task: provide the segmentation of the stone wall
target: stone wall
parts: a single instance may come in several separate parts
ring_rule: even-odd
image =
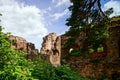
[[[66,63],[70,64],[79,74],[85,77],[92,77],[97,79],[98,78],[102,77],[106,77],[110,80],[116,80],[115,77],[116,76],[120,76],[120,63],[119,65],[120,59],[120,23],[119,21],[115,22],[116,21],[112,22],[111,21],[110,26],[111,26],[109,30],[109,38],[106,38],[104,41],[104,51],[99,53],[100,52],[95,52],[90,55],[89,57],[75,56],[70,56],[70,57],[66,59]],[[62,36],[62,47],[63,47],[68,38],[69,37]],[[62,48],[62,57],[69,53],[69,49],[63,50]],[[73,45],[72,48],[76,48],[77,45]],[[78,44],[80,43],[82,42],[78,42]]]
[[[94,58],[94,59],[78,56],[72,56],[70,57],[66,60],[67,63],[71,65],[71,67],[72,67],[81,75],[88,78],[95,78],[97,80],[99,78],[101,78],[105,77],[109,79],[107,80],[116,80],[114,77],[116,76],[113,74],[116,74],[120,76],[120,66],[119,61],[111,62],[109,62],[104,59]],[[100,79],[102,80],[104,79]]]
[[[40,52],[44,57],[45,55],[45,59],[49,60],[51,63],[51,65],[52,63],[55,67],[60,65],[60,62],[61,58],[60,60],[61,56],[61,38],[59,35],[58,37],[56,33],[51,33],[49,34],[43,38],[42,48],[41,48]]]
[[[107,50],[108,52],[107,58],[109,61],[113,61],[117,59],[120,59],[120,26],[115,26],[117,27],[111,27],[109,30],[109,32],[110,34],[108,39],[106,39]]]
[[[65,61],[69,64],[81,75],[85,77],[92,78],[101,78],[106,77],[110,80],[116,80],[116,75],[119,76],[120,76],[120,63],[119,65],[120,59],[120,26],[118,21],[117,24],[115,24],[115,20],[114,22],[111,22],[110,25],[111,26],[109,30],[109,38],[106,38],[104,41],[104,45],[103,47],[104,51],[102,52],[96,52],[92,53],[89,57],[76,56],[72,56],[68,57]],[[56,66],[60,65],[61,58],[63,61],[63,57],[69,53],[70,48],[69,48],[65,50],[63,48],[61,49],[70,37],[64,35],[58,36],[57,37],[56,33],[51,33],[49,34],[43,38],[43,41],[41,51],[40,51],[42,55],[44,55],[46,59],[50,61],[54,66]],[[70,47],[74,49],[83,47],[84,43],[83,45],[82,42],[78,41],[75,41],[75,44],[72,46]],[[81,40],[84,40],[86,38],[84,33],[82,33],[80,37],[77,38],[79,39],[84,38]]]
[[[32,59],[38,55],[38,50],[36,49],[35,48],[34,44],[26,41],[24,38],[17,36],[10,36],[10,40],[11,40],[13,44],[10,46],[13,48],[15,48],[19,51],[23,51],[27,53],[26,59],[27,58]]]

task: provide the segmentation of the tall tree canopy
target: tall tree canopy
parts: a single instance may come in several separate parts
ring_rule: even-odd
[[[100,43],[102,39],[102,38],[106,37],[104,36],[106,33],[106,32],[108,29],[105,22],[107,21],[108,17],[113,11],[113,9],[111,8],[106,11],[103,12],[101,8],[101,0],[70,0],[72,4],[69,8],[70,12],[71,10],[71,14],[70,18],[67,19],[67,21],[66,25],[70,27],[68,32],[66,33],[67,35],[72,37],[73,39],[74,37],[74,40],[78,39],[79,35],[80,37],[80,32],[84,32],[86,37],[87,37],[87,39],[83,41],[88,43],[84,43],[88,45],[85,46],[91,46],[88,44],[93,44],[94,41],[94,43],[99,42],[97,43],[102,44]],[[96,25],[99,25],[99,27],[96,27]],[[99,23],[101,24],[98,24]]]
[[[70,26],[79,27],[77,28],[81,27],[86,26],[93,22],[97,22],[102,20],[108,17],[107,14],[106,14],[102,11],[101,6],[100,0],[70,0],[73,5],[70,6],[69,9],[72,13],[70,18],[67,19],[67,21],[66,25]],[[111,8],[110,10],[112,10]]]

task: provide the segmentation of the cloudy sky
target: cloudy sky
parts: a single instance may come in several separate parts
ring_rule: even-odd
[[[48,34],[48,33],[55,32],[59,35],[65,33],[68,29],[68,27],[64,24],[66,23],[66,19],[70,16],[70,13],[68,9],[67,8],[72,4],[68,1],[70,0],[0,0],[0,13],[4,14],[2,15],[4,16],[0,17],[0,21],[1,19],[2,21],[0,24],[1,25],[5,28],[4,31],[5,32],[12,32],[13,35],[20,36],[26,39],[27,41],[32,42],[36,45],[36,48],[40,49],[42,40],[42,37]],[[114,8],[114,13],[110,16],[119,15],[120,15],[120,0],[101,0],[102,2],[102,6],[103,10],[105,10],[112,7]]]

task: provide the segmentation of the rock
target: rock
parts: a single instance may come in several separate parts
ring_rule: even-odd
[[[117,59],[120,59],[120,26],[115,26],[117,27],[111,27],[109,30],[109,34],[110,32],[109,38],[106,39],[107,50],[108,52],[107,58],[109,61],[113,61]]]
[[[111,22],[109,30],[109,37],[103,40],[104,41],[103,44],[103,52],[99,52],[95,51],[88,56],[90,57],[75,56],[71,56],[66,58],[64,62],[65,62],[71,65],[71,67],[75,68],[77,72],[81,75],[85,77],[92,77],[96,79],[104,77],[108,78],[108,80],[118,80],[115,78],[120,76],[120,63],[119,65],[120,59],[120,21],[113,21],[115,22]],[[82,40],[84,40],[86,38],[84,33],[81,33],[80,35],[75,42],[76,43],[78,43],[64,50],[63,47],[61,52],[62,58],[67,54],[68,54],[70,49],[73,48],[73,49],[82,48],[84,45]],[[61,43],[62,41],[62,47],[64,46],[67,41],[70,37],[64,35],[60,36],[62,37]]]
[[[42,49],[41,47],[40,53],[46,57],[45,59],[49,60],[52,65],[55,66],[55,67],[60,65],[61,49],[61,38],[59,35],[58,37],[56,33],[51,33],[49,34],[43,38]]]
[[[14,48],[16,48],[18,51],[23,50],[21,51],[26,51],[27,49],[27,43],[26,45],[27,42],[24,38],[16,36],[10,36],[10,39],[13,43],[11,47]]]
[[[26,41],[24,38],[17,36],[10,36],[10,40],[11,40],[13,44],[11,46],[12,48],[16,48],[18,51],[22,51],[27,53],[27,54],[26,58],[29,59],[27,58],[32,59],[36,56],[37,56],[38,52],[37,48],[36,50],[34,44]]]

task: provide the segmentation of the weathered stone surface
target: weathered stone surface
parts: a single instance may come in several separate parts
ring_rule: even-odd
[[[72,66],[72,67],[76,69],[77,72],[81,75],[85,77],[92,77],[97,79],[98,78],[102,77],[106,77],[110,80],[116,80],[115,76],[120,76],[120,63],[119,65],[120,59],[120,23],[119,21],[116,23],[117,22],[113,22],[110,24],[111,26],[109,30],[109,38],[106,38],[104,41],[104,45],[103,47],[104,51],[102,52],[94,52],[89,56],[91,57],[84,57],[78,56],[80,57],[76,56],[70,56],[70,57],[66,59],[66,62]],[[79,46],[83,47],[81,46],[85,44],[83,44],[79,41],[82,38],[78,38],[79,40],[75,43],[79,43],[72,46],[71,47],[71,48],[75,49],[79,47],[77,46]],[[69,39],[68,36],[62,36],[61,40],[62,44],[63,47],[64,45],[67,41]],[[69,49],[64,50],[62,49],[61,55],[63,56],[69,53]],[[83,36],[84,38],[84,35]]]
[[[13,43],[14,44],[10,47],[15,48],[19,51],[19,50],[26,51],[27,49],[27,43],[26,45],[27,42],[24,38],[16,36],[10,36],[10,39]]]
[[[36,55],[37,57],[38,52],[37,48],[36,50],[34,44],[26,41],[24,38],[17,36],[10,36],[10,40],[14,43],[10,46],[13,48],[15,48],[19,51],[23,51],[27,53],[28,53],[26,57],[26,58],[33,59]]]
[[[92,77],[96,79],[103,77],[109,78],[107,79],[110,80],[116,80],[111,78],[115,76],[112,74],[115,74],[120,75],[120,69],[119,65],[120,67],[119,61],[113,62],[109,62],[104,59],[95,59],[87,58],[79,56],[71,56],[71,58],[70,56],[68,60],[67,58],[67,63],[71,65],[74,69],[76,69],[77,72],[81,75],[88,78]]]
[[[58,37],[56,33],[51,33],[49,34],[43,38],[42,49],[41,47],[40,53],[45,56],[46,56],[46,60],[47,58],[51,63],[52,64],[55,66],[59,66],[60,65],[61,51],[61,38],[59,35]]]
[[[62,47],[61,51],[62,55],[61,53],[61,58],[62,58],[69,53],[69,49],[71,48],[65,49],[63,49],[64,46],[67,41],[70,37],[63,35],[61,35],[61,49]]]
[[[107,49],[108,53],[107,58],[109,61],[113,61],[117,59],[120,59],[120,26],[115,26],[117,27],[112,27],[109,29],[109,33],[110,33],[109,37],[106,41]]]

